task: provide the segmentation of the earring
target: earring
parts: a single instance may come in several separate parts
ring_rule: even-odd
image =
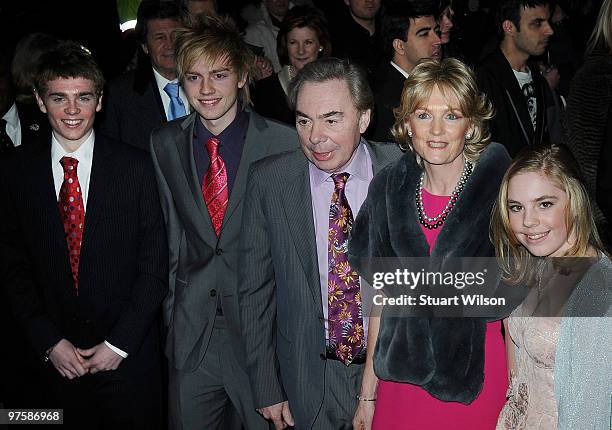
[[[468,133],[465,135],[465,139],[468,140],[472,138],[472,134]]]
[[[412,131],[409,130],[407,134],[408,134],[409,137],[412,137]]]
[[[323,47],[319,47],[318,50],[319,53],[323,52]]]

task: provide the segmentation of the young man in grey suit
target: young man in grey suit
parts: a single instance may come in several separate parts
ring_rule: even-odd
[[[239,293],[242,334],[247,353],[247,366],[256,408],[279,429],[292,424],[297,428],[331,429],[350,428],[357,405],[361,377],[365,360],[365,313],[362,308],[359,276],[351,268],[346,257],[346,248],[353,220],[366,196],[369,183],[375,173],[401,155],[399,147],[389,144],[370,144],[360,136],[369,125],[373,99],[364,70],[345,60],[330,58],[310,63],[299,72],[290,87],[289,99],[296,112],[296,123],[301,149],[270,157],[253,166],[247,185],[239,259]]]
[[[244,354],[240,340],[237,291],[238,249],[239,237],[244,233],[241,229],[247,174],[250,164],[266,156],[294,148],[298,143],[294,129],[269,121],[246,109],[249,103],[249,66],[254,63],[253,56],[232,22],[227,18],[203,16],[190,27],[180,31],[177,37],[177,71],[194,112],[185,118],[173,121],[152,133],[151,146],[168,234],[170,254],[170,291],[164,306],[164,316],[168,331],[166,352],[169,360],[169,416],[171,429],[240,429],[241,423],[248,429],[267,429],[267,424],[253,407],[248,378],[243,367]],[[227,420],[229,412],[234,409],[238,412],[238,420]]]

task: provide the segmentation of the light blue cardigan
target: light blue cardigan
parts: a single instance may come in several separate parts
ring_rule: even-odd
[[[606,315],[602,317],[564,317],[561,321],[555,360],[554,378],[555,382],[555,392],[558,408],[558,430],[610,430],[612,421],[612,263],[604,254],[585,274],[572,295],[568,304],[566,315]]]

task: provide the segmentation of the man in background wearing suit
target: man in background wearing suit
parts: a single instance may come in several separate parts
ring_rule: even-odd
[[[371,145],[361,137],[369,123],[373,99],[365,71],[346,60],[327,58],[308,64],[300,71],[290,86],[289,101],[296,113],[296,125],[301,148],[262,160],[251,168],[246,194],[239,260],[239,294],[242,337],[246,345],[248,370],[256,408],[279,429],[295,424],[296,428],[333,429],[350,428],[357,405],[365,353],[366,319],[361,307],[360,279],[347,260],[346,249],[353,220],[366,196],[370,180],[380,169],[400,156],[401,152],[396,145],[384,144]]]
[[[100,110],[104,79],[91,54],[78,44],[64,41],[54,51],[44,54],[36,84],[37,102],[42,112],[46,113],[53,131],[44,146],[22,146],[0,166],[0,192],[4,199],[0,216],[0,253],[3,269],[3,281],[12,311],[32,349],[26,353],[36,356],[37,369],[43,376],[38,389],[48,398],[44,406],[64,409],[67,426],[82,428],[87,423],[104,428],[159,428],[161,395],[159,357],[159,336],[155,320],[167,291],[167,244],[152,164],[146,153],[108,140],[93,132],[94,115]]]
[[[249,70],[255,59],[230,18],[199,16],[190,27],[178,32],[177,71],[194,112],[183,119],[173,121],[152,133],[151,146],[168,234],[170,254],[170,292],[164,304],[164,317],[168,330],[166,353],[169,361],[169,416],[171,429],[241,429],[240,420],[247,429],[268,429],[265,420],[254,411],[248,379],[243,367],[244,353],[240,340],[237,304],[238,240],[245,232],[241,229],[247,174],[252,163],[268,155],[297,147],[295,129],[265,119],[246,108],[250,102],[248,89]],[[229,420],[227,414],[233,409],[237,411],[239,420]]]
[[[376,77],[374,86],[375,102],[374,117],[367,134],[370,139],[377,141],[394,141],[390,130],[396,121],[392,111],[399,106],[404,83],[414,66],[422,59],[441,59],[441,41],[438,33],[440,28],[436,22],[437,10],[437,2],[419,0],[413,1],[390,3],[383,14],[382,23],[382,36],[383,50],[387,61],[383,64]]]
[[[39,109],[35,105],[29,106],[17,102],[15,88],[12,80],[10,54],[4,50],[0,50],[0,156],[12,152],[13,149],[23,144],[30,145],[41,144],[48,137],[50,130],[46,117],[40,113]]]
[[[137,69],[119,77],[109,84],[104,116],[99,130],[107,136],[149,151],[150,134],[153,130],[170,120],[184,116],[189,112],[188,98],[177,81],[175,55],[175,32],[180,24],[180,8],[175,2],[159,0],[145,0],[138,6],[136,31],[143,52],[139,52]]]

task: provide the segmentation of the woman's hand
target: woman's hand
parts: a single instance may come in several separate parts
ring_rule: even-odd
[[[372,425],[373,418],[375,407],[375,401],[362,401],[360,400],[357,407],[353,420],[353,426],[354,430],[370,430]]]

